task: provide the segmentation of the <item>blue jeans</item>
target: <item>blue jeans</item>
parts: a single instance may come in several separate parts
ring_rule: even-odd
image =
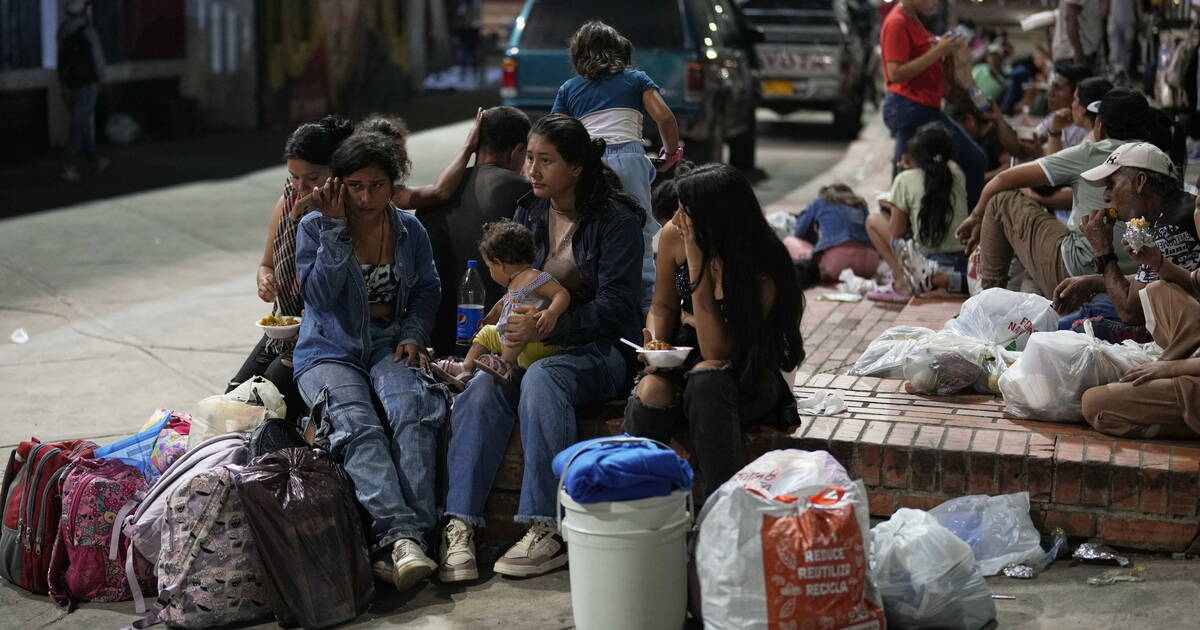
[[[372,346],[368,374],[355,367],[340,362],[319,362],[301,374],[298,384],[315,417],[322,416],[328,424],[331,454],[343,467],[354,483],[357,500],[371,516],[370,531],[374,551],[386,549],[401,538],[412,539],[427,548],[425,535],[437,526],[436,479],[438,435],[448,415],[450,399],[444,385],[434,384],[427,373],[394,360],[395,345],[398,340],[398,327],[385,327],[371,323]],[[386,414],[386,424],[376,411],[375,398]]]
[[[1115,305],[1106,293],[1099,293],[1091,301],[1086,303],[1078,310],[1061,317],[1059,321],[1058,330],[1071,330],[1073,323],[1079,320],[1095,317],[1102,317],[1120,320],[1120,316],[1116,309]]]
[[[651,212],[651,184],[656,175],[656,170],[645,154],[645,149],[640,142],[629,142],[608,146],[601,160],[616,173],[625,192],[637,200],[645,213],[645,220],[642,226],[643,244],[642,287],[643,291],[641,303],[643,313],[648,311],[653,295],[655,280],[655,263],[652,242],[660,227]]]
[[[98,87],[94,82],[66,90],[66,100],[70,115],[69,133],[66,149],[65,163],[67,167],[80,167],[80,157],[85,157],[92,163],[96,161],[95,115]]]
[[[964,294],[968,292],[966,281],[968,264],[968,257],[962,254],[946,254],[930,253],[922,255],[927,259],[936,263],[941,271],[947,275],[948,283],[947,292],[953,294]]]
[[[484,524],[484,505],[502,461],[515,421],[519,420],[524,457],[524,468],[519,505],[516,520],[520,522],[555,522],[557,481],[551,467],[553,456],[577,441],[575,407],[609,400],[628,391],[626,363],[618,350],[612,347],[603,352],[594,344],[564,350],[560,353],[537,361],[522,375],[519,371],[507,385],[502,385],[489,374],[477,374],[455,401],[451,416],[451,436],[447,461],[448,486],[446,513],[476,526]]]
[[[884,122],[895,139],[894,164],[898,163],[905,151],[908,142],[920,126],[930,122],[940,122],[945,126],[950,134],[955,147],[954,159],[964,173],[969,207],[973,208],[977,202],[983,186],[988,163],[987,155],[979,145],[967,135],[961,127],[941,110],[921,104],[889,91],[881,108]]]

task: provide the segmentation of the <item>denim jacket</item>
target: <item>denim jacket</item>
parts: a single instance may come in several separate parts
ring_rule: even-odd
[[[570,308],[559,320],[546,342],[567,346],[585,345],[594,342],[603,352],[615,344],[623,352],[631,371],[634,365],[632,352],[625,353],[626,346],[617,342],[621,336],[634,341],[641,341],[641,295],[642,235],[637,216],[629,206],[613,201],[606,209],[582,216],[572,240],[573,256],[585,285],[580,295],[572,291]],[[548,254],[549,243],[548,222],[549,202],[530,193],[519,199],[513,220],[532,230],[535,245],[534,268],[542,268]]]
[[[813,253],[822,251],[847,242],[870,244],[865,227],[867,208],[863,206],[852,206],[830,202],[819,198],[811,203],[799,216],[793,230],[793,236],[810,242],[814,241],[814,232],[820,233]]]
[[[296,265],[305,310],[294,355],[294,371],[297,379],[306,370],[319,362],[330,361],[342,363],[367,371],[371,345],[369,309],[366,284],[354,253],[345,219],[331,219],[318,212],[310,212],[301,222],[297,231]],[[441,291],[429,240],[424,228],[414,216],[389,205],[396,234],[394,261],[399,267],[400,283],[393,308],[392,326],[399,327],[399,344],[414,343],[424,349],[427,345]]]

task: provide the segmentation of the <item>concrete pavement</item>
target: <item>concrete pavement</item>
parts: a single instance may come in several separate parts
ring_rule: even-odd
[[[252,322],[270,309],[254,295],[254,270],[263,248],[267,216],[281,189],[284,173],[281,166],[223,180],[180,185],[0,221],[0,458],[30,434],[46,440],[86,437],[105,444],[135,431],[155,407],[190,409],[200,398],[220,392],[259,336]],[[1034,581],[991,579],[995,592],[1016,595],[1016,600],[998,602],[1001,628],[1167,628],[1200,612],[1195,562],[1148,558],[1151,569],[1146,583],[1090,588],[1083,581],[1101,568],[1056,566]],[[569,581],[565,570],[522,582],[494,577],[464,588],[429,584],[405,595],[384,589],[368,615],[354,623],[355,627],[482,628],[571,628]],[[838,162],[831,147],[816,155],[811,183],[795,191],[771,191],[763,200],[768,209],[796,211],[812,198],[817,185],[839,179],[856,186],[865,197],[887,186],[891,145],[879,120],[873,116],[863,135]],[[87,605],[68,617],[48,601],[5,584],[0,587],[0,628],[113,628],[134,620],[130,603]],[[430,182],[460,144],[467,122],[413,134],[409,146],[416,184]],[[10,344],[7,336],[19,326],[30,334],[28,344]]]

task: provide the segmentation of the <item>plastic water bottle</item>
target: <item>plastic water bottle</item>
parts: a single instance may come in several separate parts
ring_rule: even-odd
[[[484,315],[485,289],[478,268],[477,260],[468,260],[467,269],[459,288],[456,318],[456,354],[460,357],[464,357],[471,346],[473,338],[481,327],[480,323]]]

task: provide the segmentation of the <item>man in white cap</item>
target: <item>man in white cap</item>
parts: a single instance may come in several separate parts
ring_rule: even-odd
[[[1124,144],[1115,149],[1103,163],[1081,174],[1083,180],[1104,185],[1104,200],[1110,207],[1089,212],[1081,217],[1079,228],[1092,246],[1096,274],[1065,279],[1055,288],[1052,298],[1059,313],[1072,311],[1097,293],[1106,292],[1112,301],[1122,322],[1128,325],[1144,325],[1147,319],[1139,292],[1163,274],[1181,277],[1200,267],[1200,240],[1197,236],[1194,197],[1183,190],[1168,156],[1154,145],[1144,142]],[[1125,238],[1124,249],[1140,266],[1134,276],[1126,277],[1119,267],[1112,227],[1116,220],[1124,221],[1154,245]],[[1136,224],[1141,222],[1145,224],[1139,231]]]
[[[1085,217],[1083,229],[1093,243],[1104,284],[1123,315],[1144,323],[1156,343],[1165,350],[1158,360],[1133,368],[1118,382],[1088,389],[1082,397],[1082,413],[1089,424],[1103,433],[1122,437],[1196,439],[1200,436],[1200,303],[1196,298],[1200,293],[1200,245],[1197,235],[1200,211],[1195,210],[1194,197],[1181,191],[1168,157],[1150,144],[1138,143],[1120,146],[1103,165],[1082,174],[1085,179],[1106,182],[1106,193],[1120,217],[1128,221],[1144,217],[1146,229],[1155,244],[1138,247],[1126,240],[1125,249],[1142,266],[1132,279],[1123,277],[1113,263],[1112,240],[1106,240],[1105,213],[1095,212]]]
[[[70,121],[64,168],[61,176],[68,181],[78,181],[87,167],[97,174],[107,168],[109,161],[97,154],[95,140],[95,114],[98,86],[102,78],[105,64],[104,54],[95,30],[91,23],[91,0],[69,0],[66,5],[66,16],[60,26],[57,35],[58,48],[57,71],[70,116]]]

